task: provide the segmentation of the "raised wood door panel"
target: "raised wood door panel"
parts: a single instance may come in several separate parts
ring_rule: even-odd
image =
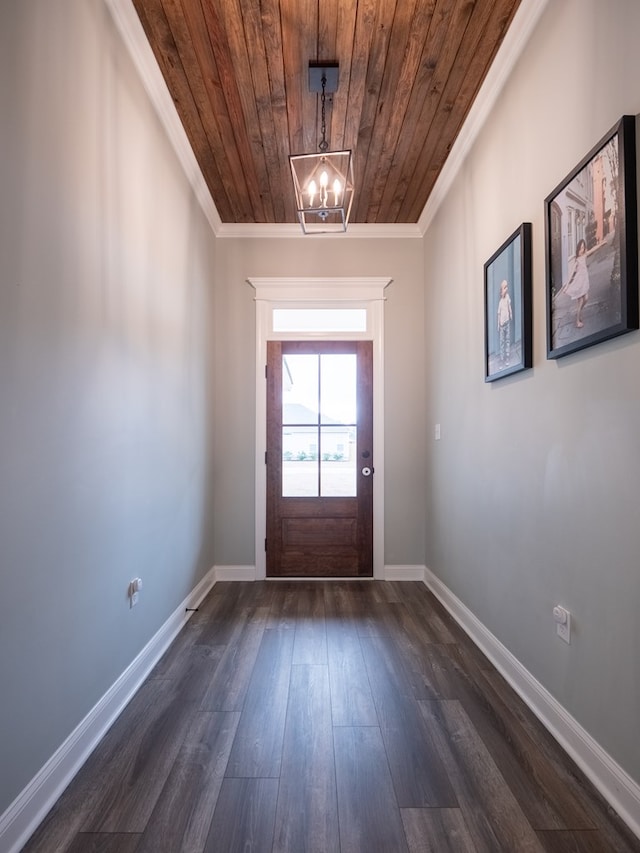
[[[372,341],[269,341],[267,346],[267,511],[266,564],[268,577],[345,577],[373,575],[373,423]],[[317,394],[317,404],[285,406],[283,389],[293,382],[291,365],[299,356],[309,356],[308,365],[317,365],[318,377],[311,395]],[[334,396],[331,368],[341,363],[332,356],[351,356],[349,370],[353,364],[353,382],[344,384],[353,389],[353,415],[332,416],[327,413],[325,401]],[[344,412],[350,412],[349,404],[345,403]]]

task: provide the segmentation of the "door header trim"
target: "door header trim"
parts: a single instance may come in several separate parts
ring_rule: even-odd
[[[258,277],[247,278],[247,282],[256,290],[255,301],[281,302],[292,301],[307,301],[312,300],[318,302],[329,301],[333,302],[352,301],[372,301],[385,299],[384,290],[394,280],[390,277],[298,277],[294,278]]]

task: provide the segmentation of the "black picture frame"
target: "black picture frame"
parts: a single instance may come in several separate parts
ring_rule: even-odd
[[[556,359],[638,328],[638,256],[635,117],[625,115],[590,151],[545,199],[545,224],[547,324],[547,358]]]
[[[532,313],[531,300],[532,278],[531,257],[532,223],[524,222],[515,230],[484,265],[485,367],[485,382],[490,382],[532,367]]]

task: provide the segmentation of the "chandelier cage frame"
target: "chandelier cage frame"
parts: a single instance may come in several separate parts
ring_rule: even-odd
[[[309,62],[309,90],[321,95],[321,136],[318,153],[290,155],[289,160],[293,178],[297,215],[304,233],[346,232],[353,199],[354,188],[352,150],[329,151],[326,136],[326,94],[337,91],[339,72],[338,63],[325,63]]]

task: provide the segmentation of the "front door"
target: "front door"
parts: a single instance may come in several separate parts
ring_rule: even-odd
[[[267,347],[267,482],[266,573],[268,577],[361,577],[373,575],[373,458],[372,341],[268,341]]]

